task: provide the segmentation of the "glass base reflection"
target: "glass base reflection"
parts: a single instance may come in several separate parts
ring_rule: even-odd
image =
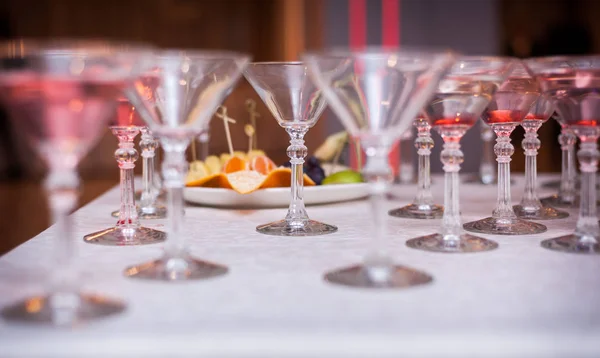
[[[556,251],[583,254],[593,254],[600,255],[600,245],[597,238],[593,240],[584,240],[579,236],[573,234],[546,240],[541,242],[541,246],[547,249]]]
[[[547,231],[547,227],[544,225],[520,219],[514,219],[500,220],[492,217],[491,217],[467,223],[463,225],[463,228],[468,231],[478,233],[500,235],[523,235],[543,233]]]
[[[532,211],[526,210],[520,205],[514,205],[513,209],[517,217],[527,220],[553,220],[567,218],[570,214],[567,212],[558,210],[549,206],[543,206],[541,209]]]
[[[556,194],[546,197],[540,199],[540,202],[545,206],[555,207],[560,208],[579,208],[579,196],[577,196],[572,200],[565,200],[561,197]]]
[[[74,325],[102,318],[120,313],[124,311],[126,306],[122,301],[101,296],[89,294],[63,295],[56,294],[51,296],[41,296],[31,297],[17,302],[3,308],[1,312],[2,316],[6,321],[45,325]]]
[[[411,204],[406,206],[399,208],[391,210],[388,213],[390,216],[403,218],[420,219],[435,219],[442,218],[443,214],[443,206],[437,205],[421,205]]]
[[[96,244],[108,246],[129,246],[153,244],[164,242],[166,239],[166,233],[161,231],[143,227],[141,227],[134,229],[124,229],[113,227],[108,229],[90,234],[84,236],[84,241],[91,244]]]
[[[138,213],[138,218],[143,219],[162,219],[167,217],[167,211],[166,207],[162,206],[157,206],[143,209],[137,207]],[[119,209],[111,213],[111,216],[115,218],[119,218],[120,213]]]
[[[494,241],[467,234],[460,235],[460,240],[445,240],[442,234],[433,234],[432,235],[424,236],[408,240],[405,244],[410,248],[433,252],[456,253],[467,253],[489,251],[497,248],[498,244]]]
[[[260,233],[268,235],[283,236],[317,236],[337,232],[338,228],[335,226],[312,220],[305,221],[297,225],[293,225],[289,222],[285,220],[275,222],[259,226],[255,229]]]
[[[228,267],[188,256],[176,258],[165,258],[153,261],[130,267],[125,270],[125,276],[140,279],[164,281],[180,281],[208,279],[224,275],[228,273]]]
[[[358,265],[340,269],[326,273],[324,277],[325,281],[334,284],[354,287],[374,289],[394,289],[403,288],[421,285],[429,283],[433,280],[433,277],[424,272],[407,267],[396,265],[382,275],[377,272],[372,272],[378,270],[369,269],[363,265]]]

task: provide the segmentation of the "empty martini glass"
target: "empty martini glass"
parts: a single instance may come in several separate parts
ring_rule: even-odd
[[[541,224],[519,219],[514,212],[511,201],[510,180],[510,165],[511,157],[514,152],[514,147],[511,143],[510,135],[513,131],[523,120],[532,106],[538,99],[540,95],[540,90],[536,81],[520,61],[515,60],[515,65],[509,77],[500,87],[482,116],[483,120],[492,127],[497,136],[496,143],[494,148],[498,165],[498,196],[496,206],[491,217],[467,223],[463,227],[468,231],[487,234],[516,235],[535,234],[544,232],[548,229]]]
[[[183,197],[184,181],[188,167],[185,152],[192,139],[198,136],[207,125],[215,110],[232,90],[248,61],[248,56],[231,52],[191,51],[181,51],[175,50],[159,52],[154,58],[154,69],[137,80],[135,86],[127,87],[126,94],[154,134],[160,141],[165,154],[162,166],[163,184],[168,193],[168,229],[163,258],[128,268],[125,272],[126,276],[144,279],[177,281],[209,278],[226,274],[228,270],[225,266],[194,258],[189,253],[185,240],[183,206]]]
[[[83,293],[80,289],[81,282],[75,264],[75,242],[71,211],[76,207],[79,183],[76,167],[80,160],[98,140],[117,105],[117,99],[128,81],[138,74],[138,67],[147,61],[150,54],[147,50],[103,42],[77,41],[54,41],[42,43],[16,41],[2,44],[0,48],[0,95],[11,112],[14,126],[24,134],[48,166],[49,172],[44,183],[53,220],[56,224],[55,258],[52,277],[47,294],[27,298],[2,309],[4,319],[42,324],[47,323],[70,325],[118,313],[126,307],[121,301],[95,294]]]
[[[463,136],[477,121],[481,114],[489,104],[497,90],[512,70],[514,63],[512,58],[488,57],[463,57],[456,62],[450,71],[439,84],[434,97],[425,108],[426,115],[433,123],[433,127],[441,136],[444,141],[444,146],[440,156],[445,174],[444,209],[442,225],[438,233],[415,238],[407,241],[407,246],[420,250],[451,253],[488,251],[498,247],[496,242],[472,235],[464,233],[460,216],[459,199],[459,172],[464,156],[460,146],[460,141]]]
[[[525,131],[525,137],[522,142],[522,146],[525,156],[525,183],[524,194],[520,204],[513,207],[516,215],[521,218],[531,220],[548,220],[565,218],[570,215],[566,212],[557,210],[549,206],[543,205],[538,198],[537,193],[537,156],[541,143],[538,138],[537,131],[548,119],[554,112],[554,105],[549,97],[542,95],[531,108],[521,124]]]
[[[316,124],[326,105],[325,100],[321,92],[308,77],[308,71],[306,65],[301,62],[267,62],[265,63],[252,63],[245,69],[244,74],[279,124],[290,135],[290,145],[287,149],[287,153],[290,159],[292,175],[291,186],[291,200],[287,215],[284,220],[258,226],[256,230],[262,234],[285,236],[311,236],[332,233],[337,231],[337,227],[309,219],[303,200],[303,165],[307,152],[307,148],[304,144],[304,137],[308,130]]]
[[[597,142],[600,134],[600,56],[586,56],[574,57],[552,57],[527,60],[526,63],[540,83],[543,92],[552,98],[562,121],[571,128],[580,140],[580,146],[578,154],[581,175],[580,210],[575,233],[543,241],[541,245],[548,249],[566,252],[592,254],[600,254],[600,231],[597,215],[597,203],[596,180],[599,154]]]
[[[354,52],[345,50],[308,54],[304,58],[309,68],[311,77],[322,91],[329,105],[346,128],[350,136],[358,138],[366,153],[367,161],[362,171],[369,184],[371,209],[373,217],[371,248],[369,253],[361,264],[335,270],[325,275],[325,280],[332,283],[350,286],[370,288],[397,288],[418,285],[430,282],[433,278],[428,274],[405,266],[395,265],[385,245],[388,214],[383,209],[389,185],[392,180],[392,172],[389,166],[388,158],[391,147],[410,126],[436,88],[445,71],[453,64],[454,57],[451,53],[414,51],[404,48],[400,50],[388,49],[372,49]]]
[[[418,174],[417,193],[412,203],[403,207],[389,211],[389,216],[418,219],[432,219],[441,218],[443,214],[443,207],[439,205],[434,204],[431,188],[431,176],[430,157],[434,142],[430,134],[431,126],[428,119],[422,115],[418,115],[414,121],[414,125],[417,129],[417,137],[414,142],[414,145],[417,150],[418,158]]]
[[[143,124],[134,107],[125,99],[121,97],[117,111],[117,123],[109,127],[119,142],[119,148],[114,152],[120,171],[121,202],[117,224],[113,227],[84,236],[84,242],[112,246],[127,246],[149,244],[163,242],[166,238],[165,232],[141,226],[134,198],[134,172],[135,162],[139,156],[134,146],[134,139],[138,135]]]

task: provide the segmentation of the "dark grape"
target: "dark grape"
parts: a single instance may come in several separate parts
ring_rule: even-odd
[[[287,161],[283,163],[282,166],[287,168],[291,167],[291,165],[290,161]]]
[[[305,173],[319,186],[325,177],[325,173],[323,169],[319,166],[315,166],[305,170]]]
[[[320,166],[320,162],[319,159],[314,156],[309,156],[306,162],[306,164],[309,168],[312,167],[318,167]]]

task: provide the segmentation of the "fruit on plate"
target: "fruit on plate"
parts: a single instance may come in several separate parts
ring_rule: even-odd
[[[304,166],[304,173],[308,175],[317,185],[321,185],[325,177],[325,172],[321,166],[320,161],[316,156],[309,157]]]
[[[361,173],[348,169],[350,170],[345,170],[337,172],[323,179],[322,184],[323,185],[342,184],[361,183],[364,181]]]
[[[219,173],[195,180],[187,182],[186,186],[191,187],[224,188],[227,189],[232,189],[241,194],[247,194],[260,189],[279,187],[289,187],[291,184],[291,169],[287,168],[277,168],[269,173],[268,175],[264,175],[256,171],[249,170],[237,171],[233,173]],[[305,186],[314,186],[315,184],[308,176],[304,175],[304,180]]]
[[[226,174],[235,173],[233,172],[241,171],[245,171],[249,169],[249,166],[247,161],[243,158],[234,155],[233,157],[229,158],[229,159],[223,166],[222,171]]]
[[[346,131],[342,131],[328,136],[322,145],[318,147],[314,154],[315,157],[324,162],[332,161],[342,150],[348,140],[348,135]]]

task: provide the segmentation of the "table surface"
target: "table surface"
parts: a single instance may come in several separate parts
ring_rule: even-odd
[[[324,272],[359,262],[367,249],[371,230],[368,201],[308,207],[311,218],[340,226],[338,232],[327,236],[298,238],[264,236],[255,231],[256,225],[283,218],[285,209],[253,210],[228,210],[191,206],[186,208],[185,231],[194,256],[229,265],[229,275],[209,280],[180,283],[137,281],[122,276],[125,267],[161,256],[161,245],[134,247],[109,247],[86,244],[81,239],[82,235],[114,225],[110,212],[117,208],[119,191],[114,188],[74,213],[75,231],[84,292],[98,292],[124,299],[129,306],[123,314],[71,328],[58,328],[13,324],[0,320],[0,357],[68,356],[221,357],[433,357],[600,357],[600,257],[554,252],[540,248],[540,240],[572,232],[576,221],[576,209],[568,219],[545,222],[549,232],[527,236],[483,236],[496,240],[500,246],[495,251],[471,254],[445,254],[424,252],[407,248],[405,242],[408,238],[435,232],[441,220],[426,221],[388,218],[388,248],[398,263],[424,270],[434,276],[434,282],[420,287],[398,290],[374,290],[356,289],[328,284],[322,278]],[[50,228],[0,258],[0,307],[43,290],[52,262],[55,227]],[[490,215],[495,203],[496,187],[462,184],[460,197],[464,222]],[[392,191],[400,198],[386,203],[389,209],[411,202],[415,186],[396,186]],[[523,178],[517,177],[512,189],[513,202],[518,202],[522,192]],[[435,176],[433,189],[436,200],[442,201],[443,178]],[[149,227],[164,228],[164,220],[144,222]],[[540,176],[540,183],[556,177]],[[540,194],[551,194],[551,190],[542,190]]]

